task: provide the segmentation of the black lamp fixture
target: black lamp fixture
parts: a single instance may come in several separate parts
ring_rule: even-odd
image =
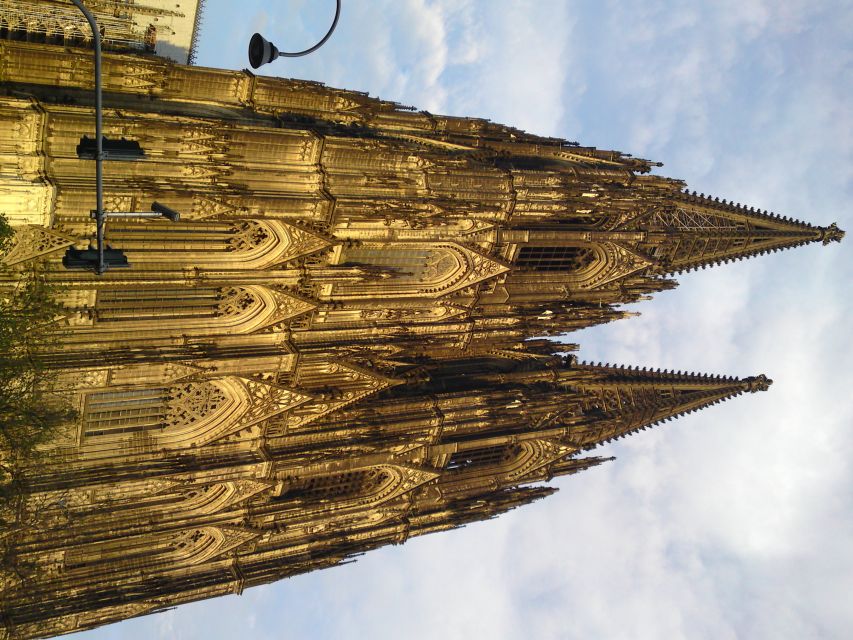
[[[98,246],[90,244],[87,249],[68,248],[62,261],[63,266],[68,269],[90,270],[100,276],[109,269],[120,268],[127,268],[131,266],[126,256],[122,250],[113,248],[101,240]],[[141,212],[136,211],[126,212],[109,212],[93,210],[91,214],[92,219],[105,220],[109,218],[125,219],[130,218],[164,218],[172,222],[177,222],[181,219],[179,212],[167,206],[155,201],[151,207],[151,211]]]
[[[101,158],[105,160],[139,160],[145,158],[145,153],[138,142],[122,138],[117,140],[108,138],[105,135],[102,139],[101,152]],[[98,156],[98,147],[96,139],[83,135],[76,149],[78,158],[92,160],[96,160]]]
[[[319,49],[330,37],[334,31],[337,25],[340,13],[341,5],[341,0],[336,0],[336,9],[334,18],[331,26],[326,34],[318,43],[311,47],[302,51],[296,52],[282,52],[272,43],[267,40],[260,33],[255,33],[250,40],[248,51],[250,64],[255,69],[280,57],[299,57],[307,55]]]
[[[123,251],[111,248],[108,244],[101,250],[90,244],[87,249],[77,249],[71,246],[67,249],[62,261],[64,268],[72,270],[90,270],[100,275],[108,269],[131,267]]]
[[[123,139],[110,139],[103,135],[103,126],[101,54],[101,32],[94,14],[79,0],[70,0],[83,14],[91,28],[94,48],[95,102],[95,138],[83,135],[77,148],[78,158],[95,160],[96,208],[90,215],[96,222],[96,244],[90,244],[87,249],[68,248],[62,261],[65,268],[92,270],[96,275],[101,275],[111,268],[127,268],[131,266],[122,249],[113,249],[105,240],[105,229],[107,218],[164,218],[173,222],[179,221],[180,213],[158,202],[153,203],[150,212],[108,212],[104,210],[103,170],[102,165],[104,160],[141,160],[146,154],[137,141]]]

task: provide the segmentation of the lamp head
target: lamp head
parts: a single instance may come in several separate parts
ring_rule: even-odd
[[[259,33],[255,33],[250,40],[248,51],[250,64],[255,69],[276,59],[279,55],[279,51],[276,46],[267,40]]]
[[[155,201],[151,207],[152,211],[158,213],[165,218],[173,222],[178,222],[180,219],[180,213],[160,203]]]

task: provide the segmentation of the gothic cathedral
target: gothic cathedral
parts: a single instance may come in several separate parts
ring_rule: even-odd
[[[583,452],[673,417],[771,384],[763,374],[741,379],[582,363],[551,336],[623,317],[618,306],[675,286],[674,274],[791,247],[840,240],[843,233],[687,191],[681,181],[651,174],[652,162],[475,119],[440,116],[321,84],[183,65],[144,53],[145,32],[113,15],[144,50],[116,46],[104,59],[105,136],[139,142],[145,158],[105,162],[106,210],[113,212],[145,211],[155,200],[182,213],[180,221],[118,218],[107,223],[107,242],[125,252],[131,267],[96,274],[63,268],[62,258],[69,247],[86,248],[94,234],[94,162],[78,159],[75,148],[93,130],[92,51],[45,37],[0,39],[0,209],[16,229],[16,241],[3,257],[0,286],[7,289],[34,262],[56,288],[64,310],[48,360],[77,415],[29,475],[30,492],[40,508],[38,523],[15,541],[15,551],[32,567],[28,576],[0,575],[0,638],[46,637],[85,629],[339,564],[364,551],[488,518],[552,493],[543,482],[602,463]]]

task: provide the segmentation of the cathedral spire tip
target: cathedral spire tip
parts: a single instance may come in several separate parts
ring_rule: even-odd
[[[760,374],[757,376],[746,377],[743,381],[744,389],[752,393],[763,391],[767,391],[774,381],[763,374]]]
[[[835,223],[823,228],[802,221],[715,197],[684,190],[674,196],[672,209],[641,220],[642,224],[662,226],[673,240],[668,241],[666,235],[658,239],[661,245],[655,249],[653,269],[662,274],[685,272],[816,242],[839,242],[845,234]]]
[[[827,227],[820,228],[821,234],[821,240],[824,245],[827,245],[832,242],[840,242],[845,237],[846,232],[838,227],[834,222]]]

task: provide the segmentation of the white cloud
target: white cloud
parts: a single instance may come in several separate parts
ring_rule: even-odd
[[[848,593],[853,592],[853,496],[849,461],[853,456],[850,361],[853,266],[848,241],[840,247],[807,247],[679,277],[681,288],[638,306],[643,316],[572,336],[587,359],[741,375],[763,372],[776,380],[770,392],[741,397],[643,433],[605,450],[620,456],[615,462],[560,482],[558,495],[493,521],[369,554],[355,565],[295,578],[233,598],[203,603],[98,632],[103,637],[143,637],[156,619],[175,637],[229,637],[240,634],[252,615],[258,615],[253,637],[490,638],[779,638],[842,637],[853,625]],[[808,220],[850,227],[849,204],[853,195],[853,118],[849,109],[852,15],[843,2],[733,0],[693,5],[657,0],[635,3],[490,2],[403,2],[345,3],[340,29],[321,56],[276,67],[277,73],[317,79],[433,110],[488,117],[540,133],[555,134],[666,161],[666,174],[687,178],[694,188]],[[227,7],[209,6],[208,27]],[[310,3],[322,30],[323,3]],[[281,17],[271,28],[285,30]]]

